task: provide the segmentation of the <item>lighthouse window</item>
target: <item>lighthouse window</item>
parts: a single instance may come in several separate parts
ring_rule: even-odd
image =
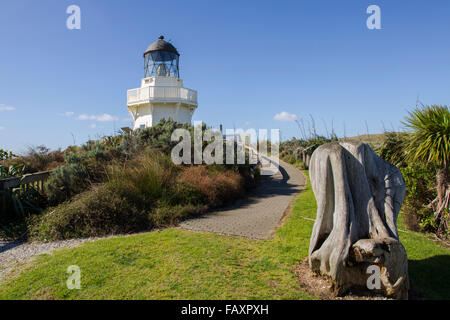
[[[143,125],[140,125],[140,129],[144,129],[145,128],[145,124],[141,124]]]
[[[161,51],[153,51],[155,52],[150,52],[145,55],[145,73],[144,77],[161,76],[168,76],[175,77],[179,78],[179,57],[176,53]]]

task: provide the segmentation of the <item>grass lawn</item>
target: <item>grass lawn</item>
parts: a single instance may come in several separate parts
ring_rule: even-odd
[[[292,271],[298,262],[306,257],[313,222],[304,218],[314,218],[316,209],[314,196],[309,185],[295,201],[291,214],[272,240],[250,240],[206,233],[194,232],[171,228],[160,231],[126,237],[107,239],[85,244],[75,248],[60,250],[51,255],[42,255],[14,277],[10,277],[0,282],[0,299],[184,299],[314,299],[300,288]],[[425,298],[450,298],[450,251],[416,233],[401,233],[401,239],[407,250],[410,261],[410,276],[423,292]],[[81,269],[81,290],[68,290],[65,283],[68,276],[66,270],[69,265],[78,265]]]
[[[400,240],[405,247],[407,252],[409,273],[411,282],[413,287],[417,287],[424,299],[450,299],[450,249],[444,247],[423,234],[409,231],[399,231]],[[401,230],[407,230],[406,226],[404,225],[400,216],[397,227]]]

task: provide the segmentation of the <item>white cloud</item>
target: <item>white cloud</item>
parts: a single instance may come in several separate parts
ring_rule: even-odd
[[[245,126],[251,126],[254,124],[250,121],[245,121],[244,125],[245,123]]]
[[[118,121],[119,119],[120,118],[111,115],[109,114],[104,114],[99,116],[98,117],[97,115],[96,120],[101,122]]]
[[[119,119],[120,118],[104,113],[106,114],[98,115],[92,115],[82,114],[77,117],[78,120],[92,120],[101,122],[105,122],[118,121]]]
[[[94,123],[90,125],[90,128],[96,128],[96,124]]]
[[[94,121],[96,116],[89,116],[85,114],[82,114],[78,116],[77,119],[80,120],[91,120],[91,118],[91,117],[94,117],[94,118],[92,118]]]
[[[8,106],[3,104],[0,104],[0,112],[5,111],[12,111],[16,110],[16,108],[12,106]]]
[[[74,115],[74,112],[69,111],[62,114],[65,115],[63,116],[70,117]]]
[[[298,119],[297,115],[293,114],[284,111],[280,113],[279,113],[274,116],[274,120],[278,121],[287,122],[293,122],[297,120],[299,120]]]

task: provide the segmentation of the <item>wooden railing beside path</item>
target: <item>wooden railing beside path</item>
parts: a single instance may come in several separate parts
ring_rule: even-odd
[[[42,193],[44,192],[44,185],[50,174],[50,171],[41,172],[28,174],[19,177],[15,177],[0,179],[0,192],[4,193],[15,190],[20,189],[19,192],[24,191],[31,188]]]

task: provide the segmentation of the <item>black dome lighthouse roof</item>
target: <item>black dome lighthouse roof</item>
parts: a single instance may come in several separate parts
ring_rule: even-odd
[[[170,52],[180,56],[180,55],[175,47],[170,43],[164,40],[164,36],[160,36],[158,40],[152,43],[147,49],[144,54],[144,57],[147,53],[159,51]]]

